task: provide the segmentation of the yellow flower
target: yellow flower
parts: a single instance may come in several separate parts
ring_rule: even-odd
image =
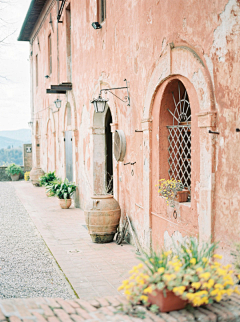
[[[147,287],[143,292],[144,294],[151,293],[152,293],[152,289],[151,286]]]
[[[165,268],[164,270],[164,267],[160,267],[158,270],[158,271],[160,274],[164,272]]]
[[[200,297],[195,297],[193,300],[193,305],[195,306],[199,306],[203,303],[200,302],[202,302]]]
[[[218,267],[217,272],[220,276],[225,276],[227,273],[227,271],[223,269],[219,268]]]
[[[123,293],[125,293],[125,295],[131,295],[131,292],[127,290]]]
[[[204,270],[202,269],[204,268],[200,267],[195,270],[199,273],[200,273]]]
[[[239,281],[240,279],[240,274],[236,276],[238,277]]]
[[[203,257],[202,260],[205,264],[206,263],[208,262],[208,259],[205,257]]]
[[[130,282],[128,280],[124,280],[122,283],[124,285],[126,285]]]
[[[170,250],[165,252],[164,253],[164,254],[166,257],[172,254],[172,251]]]
[[[208,283],[208,287],[207,285],[208,289],[212,288],[212,287],[214,284],[214,280],[213,279],[209,279]]]
[[[240,292],[237,286],[236,286],[234,290],[234,292],[238,294],[239,296],[240,294]]]
[[[173,288],[173,292],[177,294],[175,295],[182,295],[186,288],[185,286],[178,286],[180,287],[175,287]]]
[[[144,295],[143,294],[140,298],[140,300],[147,301],[148,300],[148,296]]]
[[[208,280],[210,278],[211,274],[208,272],[200,274],[200,278],[202,278],[206,280]]]
[[[118,291],[125,289],[124,288],[124,286],[122,284],[119,288],[118,286]]]
[[[216,283],[214,287],[216,288],[214,289],[223,289],[223,285],[218,283],[217,284]]]
[[[196,290],[200,288],[201,284],[200,282],[194,282],[193,284],[192,282],[192,287],[196,289]]]
[[[210,295],[211,293],[211,296],[214,296],[218,294],[218,290],[216,289],[212,291],[211,291]]]
[[[192,258],[190,261],[191,264],[195,265],[196,263],[196,258]]]
[[[175,266],[174,268],[175,272],[178,272],[180,270],[180,266]]]
[[[215,298],[216,301],[219,302],[220,302],[222,298],[221,294],[218,294]]]
[[[213,257],[218,259],[222,259],[222,255],[216,254],[214,255],[213,256]]]

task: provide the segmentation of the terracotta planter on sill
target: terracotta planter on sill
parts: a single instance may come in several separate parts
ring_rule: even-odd
[[[72,200],[73,199],[59,199],[59,204],[62,209],[67,209],[71,206]]]
[[[189,193],[190,192],[186,189],[181,190],[183,191],[177,191],[177,194],[175,200],[176,201],[180,203],[187,202]]]
[[[184,309],[188,302],[187,300],[183,300],[178,296],[177,296],[171,291],[166,290],[166,297],[164,297],[164,292],[159,290],[154,290],[152,294],[148,294],[148,303],[152,305],[154,304],[158,306],[161,312],[167,312]]]

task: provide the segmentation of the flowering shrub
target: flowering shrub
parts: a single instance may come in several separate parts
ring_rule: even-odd
[[[230,295],[234,292],[239,293],[237,286],[234,288],[234,283],[232,275],[231,265],[223,266],[216,259],[221,259],[221,255],[213,254],[216,244],[204,244],[200,250],[197,242],[192,237],[186,245],[181,245],[174,253],[171,251],[163,251],[158,254],[152,251],[150,255],[144,254],[143,262],[133,268],[130,272],[131,276],[121,284],[118,290],[123,290],[127,298],[133,305],[141,302],[145,305],[148,305],[148,294],[152,293],[154,296],[154,291],[157,290],[163,291],[165,295],[167,290],[171,291],[194,306],[198,306],[214,302],[215,301],[219,302],[224,294]]]
[[[27,181],[29,181],[30,177],[30,172],[25,172],[24,176],[24,180]]]
[[[162,180],[159,180],[158,189],[159,194],[166,199],[167,205],[169,205],[172,207],[174,207],[175,203],[174,201],[177,195],[178,190],[179,191],[181,191],[185,188],[180,180],[178,181],[174,179],[168,180],[164,179],[160,179]]]

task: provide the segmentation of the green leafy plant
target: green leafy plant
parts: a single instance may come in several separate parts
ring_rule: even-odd
[[[60,179],[54,181],[47,186],[47,191],[51,194],[58,197],[60,199],[70,199],[72,195],[76,190],[76,186],[77,187],[74,183],[68,181],[68,179],[66,179],[63,181]]]
[[[160,252],[150,251],[150,253],[144,253],[140,259],[144,262],[136,266],[129,272],[132,275],[128,279],[123,281],[122,285],[119,287],[119,291],[123,290],[128,300],[133,304],[142,304],[149,307],[148,298],[148,294],[156,295],[159,290],[166,296],[168,290],[178,296],[183,300],[187,300],[192,306],[199,306],[221,300],[224,294],[231,296],[232,292],[240,293],[237,287],[233,288],[234,284],[232,273],[231,265],[222,266],[217,260],[223,257],[213,253],[218,244],[204,243],[201,247],[196,239],[192,238],[176,247],[174,251],[170,250],[166,251],[162,250]]]
[[[175,200],[178,191],[181,191],[185,188],[180,180],[178,181],[174,179],[168,180],[164,179],[160,179],[162,180],[159,180],[159,184],[155,186],[158,186],[158,191],[160,195],[166,199],[166,203],[172,207],[176,206],[175,205]]]
[[[54,182],[52,181],[59,179],[56,176],[54,170],[53,172],[49,172],[45,174],[39,178],[39,185],[42,186],[47,186],[52,182]]]
[[[23,174],[22,168],[19,166],[13,163],[9,165],[6,169],[6,173],[11,176],[11,175],[22,174]]]

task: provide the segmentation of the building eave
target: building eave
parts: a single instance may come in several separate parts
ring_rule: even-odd
[[[18,41],[30,41],[31,35],[35,26],[42,11],[47,1],[48,0],[32,0],[30,4],[29,8],[22,26],[18,39]]]

